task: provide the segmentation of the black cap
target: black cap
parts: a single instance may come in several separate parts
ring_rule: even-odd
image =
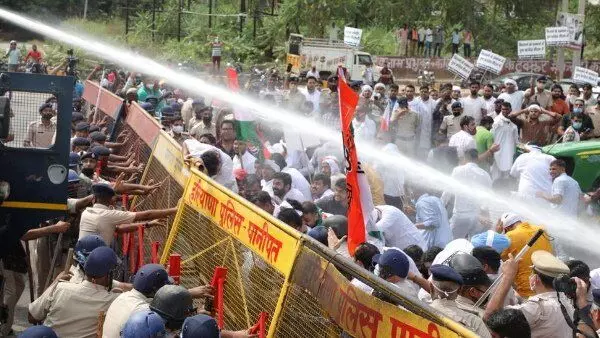
[[[78,112],[73,112],[72,115],[72,122],[79,122],[84,120],[85,119],[82,113]]]
[[[496,104],[500,104],[504,102],[504,99],[497,99],[493,102]]]
[[[76,124],[74,129],[76,130],[74,131],[80,131],[89,130],[90,126],[91,125],[87,122],[80,122]]]
[[[549,80],[547,76],[543,75],[542,75],[537,78],[537,82],[547,82]]]
[[[462,286],[464,283],[462,276],[452,268],[450,266],[438,264],[430,266],[430,270],[433,280],[438,281],[447,281],[454,282]]]
[[[102,146],[97,146],[91,149],[91,150],[97,157],[104,156],[109,156],[111,153],[110,149],[106,147]]]
[[[99,131],[100,129],[101,128],[97,125],[90,125],[89,130],[90,134],[92,132]]]
[[[104,183],[97,183],[92,186],[92,190],[94,194],[105,195],[109,195],[114,196],[115,192],[113,188],[108,184]]]
[[[49,108],[53,109],[53,105],[50,103],[43,103],[45,104],[41,104],[39,108],[39,112],[41,113],[44,109]]]
[[[98,159],[98,156],[94,153],[90,151],[85,153],[81,156],[81,160],[88,159],[88,158],[93,159]]]
[[[462,109],[463,107],[462,103],[460,101],[456,101],[452,103],[451,108],[451,109],[460,108]]]
[[[75,137],[72,141],[72,145],[75,146],[90,146],[90,140],[86,138],[82,137]]]
[[[91,141],[92,140],[96,142],[102,142],[106,141],[107,138],[105,134],[99,131],[95,131],[90,134]]]
[[[453,268],[453,269],[460,274],[464,282],[464,285],[470,286],[479,285],[491,285],[491,280],[485,272],[481,263],[478,259],[471,255],[466,253],[458,253],[453,256],[449,262],[449,266]]]

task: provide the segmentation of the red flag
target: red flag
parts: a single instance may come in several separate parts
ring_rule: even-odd
[[[359,98],[357,94],[349,87],[344,79],[339,76],[338,83],[338,87],[341,127],[346,165],[346,176],[348,199],[348,210],[347,214],[348,220],[348,249],[350,254],[353,255],[356,247],[361,243],[365,242],[366,238],[365,224],[362,207],[358,174],[363,172],[359,165],[357,153],[354,140],[354,133],[352,125],[352,121]]]
[[[229,89],[233,92],[239,92],[239,88],[238,75],[236,70],[232,67],[227,67],[226,72],[228,80],[228,85]]]

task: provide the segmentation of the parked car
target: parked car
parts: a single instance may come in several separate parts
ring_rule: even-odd
[[[573,79],[569,78],[567,78],[556,82],[560,84],[563,89],[563,93],[567,94],[571,85],[576,83]],[[597,97],[600,93],[600,86],[593,86],[592,89],[593,95]],[[577,83],[577,85],[580,87],[580,91],[582,91],[581,84]]]
[[[544,152],[557,158],[565,161],[567,165],[566,172],[577,181],[584,192],[594,190],[600,187],[600,141],[596,140],[591,140],[576,142],[569,142],[561,143],[545,146],[543,149]]]
[[[529,72],[514,72],[501,75],[489,81],[488,83],[493,85],[496,91],[497,91],[500,85],[504,84],[504,81],[508,79],[512,79],[516,81],[518,90],[525,90],[530,88],[532,79],[536,81],[538,77],[545,74],[541,74]],[[546,89],[550,90],[550,89],[555,82],[548,76],[549,81],[547,81],[546,85]]]

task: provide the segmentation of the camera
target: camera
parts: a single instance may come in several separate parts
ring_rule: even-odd
[[[576,281],[572,280],[570,276],[565,274],[562,274],[555,278],[553,282],[554,289],[558,292],[562,292],[568,297],[575,300],[577,286]]]

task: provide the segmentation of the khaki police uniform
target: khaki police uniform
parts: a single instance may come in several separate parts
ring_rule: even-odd
[[[417,134],[420,123],[420,118],[417,112],[409,111],[401,115],[396,111],[393,112],[391,118],[392,122],[395,126],[396,133],[395,138],[395,142],[401,152],[406,155],[414,155],[416,150],[417,140]]]
[[[446,299],[435,299],[430,305],[448,317],[476,333],[480,337],[485,338],[492,337],[483,320],[478,316],[474,314],[461,310],[456,302],[457,301]]]
[[[130,290],[130,291],[120,294],[113,302],[107,311],[103,327],[103,332],[102,337],[107,338],[119,337],[120,333],[128,319],[133,313],[144,310],[149,310],[149,304],[152,298],[148,298],[138,291],[134,289]]]
[[[450,138],[461,130],[460,123],[461,117],[465,116],[463,112],[462,114],[458,116],[450,115],[444,116],[441,124],[440,129],[441,132],[446,134],[447,140],[450,140]]]
[[[532,338],[563,338],[572,336],[572,330],[567,323],[561,310],[560,303],[564,305],[570,318],[573,319],[574,310],[569,299],[563,294],[560,295],[560,299],[555,291],[534,295],[522,304],[508,307],[521,310],[530,326]],[[532,256],[533,268],[537,273],[552,277],[556,277],[561,274],[569,274],[569,268],[561,261],[547,251],[538,250],[534,252]]]
[[[95,338],[99,313],[107,310],[112,302],[119,295],[107,291],[105,287],[86,280],[78,284],[66,282],[58,282],[48,289],[37,299],[29,305],[29,312],[35,319],[43,319],[43,324],[53,329],[59,337],[70,337]]]
[[[459,294],[455,300],[459,309],[478,316],[482,319],[485,311],[485,309],[480,307],[474,309],[473,307],[475,304],[473,301],[463,296],[460,295]]]
[[[29,124],[27,130],[26,137],[25,141],[29,141],[31,147],[40,148],[47,148],[51,146],[54,142],[54,138],[56,131],[56,122],[50,122],[50,124],[46,125],[40,121],[34,121]]]
[[[88,235],[100,235],[108,246],[113,240],[115,230],[118,225],[132,223],[135,218],[135,213],[133,212],[110,209],[107,206],[97,203],[90,207],[86,208],[81,215],[79,238],[80,239]]]

